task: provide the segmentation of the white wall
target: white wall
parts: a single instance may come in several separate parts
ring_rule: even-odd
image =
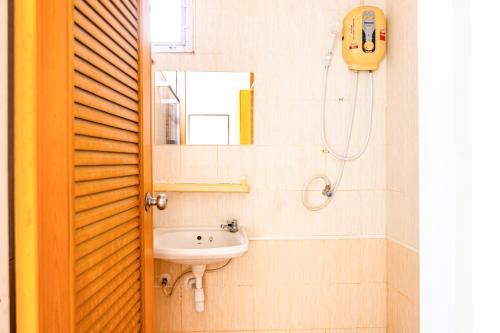
[[[500,4],[484,0],[467,1],[447,0],[439,1],[419,0],[420,138],[420,203],[421,297],[421,333],[477,333],[498,331],[498,301],[500,297],[500,267],[499,263],[500,243],[498,239],[500,233],[498,197],[500,161],[497,146],[500,141],[498,95],[498,79],[500,72],[494,61],[500,50],[500,44],[494,43],[490,32],[497,30],[497,14],[500,10]]]
[[[9,332],[9,300],[8,296],[9,282],[8,269],[9,265],[8,254],[8,220],[7,181],[7,23],[7,0],[0,0],[0,95],[0,332]]]
[[[500,298],[500,213],[499,209],[500,169],[500,159],[498,155],[500,139],[500,108],[498,104],[500,69],[498,65],[494,63],[500,53],[500,45],[491,38],[489,32],[498,30],[498,14],[500,10],[500,5],[497,1],[479,0],[470,1],[471,23],[471,100],[470,119],[472,174],[471,190],[472,202],[472,218],[470,222],[470,228],[472,236],[472,266],[467,268],[472,270],[472,279],[473,333],[498,331],[499,304]]]
[[[433,2],[425,0],[419,2],[419,23],[420,101],[420,176],[420,208],[421,226],[420,230],[421,272],[421,332],[454,332],[453,288],[454,284],[453,273],[454,255],[453,251],[454,215],[453,178],[454,156],[450,154],[449,147],[457,146],[453,133],[454,119],[451,75],[452,71],[452,43],[451,39],[439,40],[430,38],[434,27],[439,26],[444,34],[451,34],[452,26],[451,1]],[[432,50],[444,42],[440,47],[440,57],[435,56]],[[449,24],[449,28],[439,25],[443,21]],[[432,5],[437,6],[436,11],[430,10]]]
[[[456,248],[458,222],[466,216],[460,216],[461,193],[467,193],[469,187],[465,164],[458,161],[462,158],[467,162],[462,149],[467,139],[466,134],[462,127],[465,109],[468,102],[467,95],[459,93],[458,81],[454,81],[454,72],[462,69],[458,67],[461,56],[455,53],[454,28],[460,28],[454,21],[454,9],[459,3],[453,0],[434,1],[430,0],[419,0],[418,5],[419,59],[420,173],[420,220],[421,290],[421,331],[427,333],[436,333],[457,332],[456,288],[458,281],[458,260]],[[441,36],[451,36],[451,38],[437,38],[436,31]],[[462,52],[468,52],[465,47]]]

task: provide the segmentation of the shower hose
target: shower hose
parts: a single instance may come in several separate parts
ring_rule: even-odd
[[[358,92],[358,84],[359,72],[355,71],[355,87],[353,101],[350,116],[348,118],[346,136],[344,144],[344,150],[340,153],[336,152],[330,144],[327,135],[326,112],[327,96],[328,84],[329,64],[326,64],[324,68],[322,98],[322,141],[327,153],[334,158],[340,161],[340,165],[333,185],[326,175],[317,175],[312,177],[304,186],[302,192],[302,201],[304,206],[311,211],[317,211],[326,207],[332,200],[337,191],[343,176],[346,162],[353,161],[361,157],[367,149],[371,136],[373,124],[373,107],[374,109],[373,94],[374,85],[373,80],[373,72],[369,70],[370,82],[370,102],[369,121],[368,128],[363,145],[357,153],[349,155],[349,151],[356,112]],[[309,202],[307,193],[312,183],[320,178],[326,183],[321,194],[326,197],[321,204],[315,206]]]

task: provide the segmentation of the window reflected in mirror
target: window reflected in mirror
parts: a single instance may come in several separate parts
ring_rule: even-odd
[[[253,144],[253,87],[254,77],[253,73],[225,72],[196,72],[154,71],[155,144],[228,145]]]

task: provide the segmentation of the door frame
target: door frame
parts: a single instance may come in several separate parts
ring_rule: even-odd
[[[10,330],[10,300],[9,289],[10,285],[9,270],[10,266],[9,241],[9,192],[8,188],[9,184],[9,157],[8,159],[9,132],[8,128],[9,124],[8,118],[9,106],[9,71],[8,67],[9,57],[9,12],[8,8],[9,4],[7,0],[0,0],[0,67],[0,168],[0,331],[7,332]]]

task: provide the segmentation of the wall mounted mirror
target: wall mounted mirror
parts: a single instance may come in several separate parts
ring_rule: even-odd
[[[253,73],[243,72],[190,72],[168,71],[154,71],[154,100],[155,144],[234,145],[253,143],[253,87],[254,77]]]

